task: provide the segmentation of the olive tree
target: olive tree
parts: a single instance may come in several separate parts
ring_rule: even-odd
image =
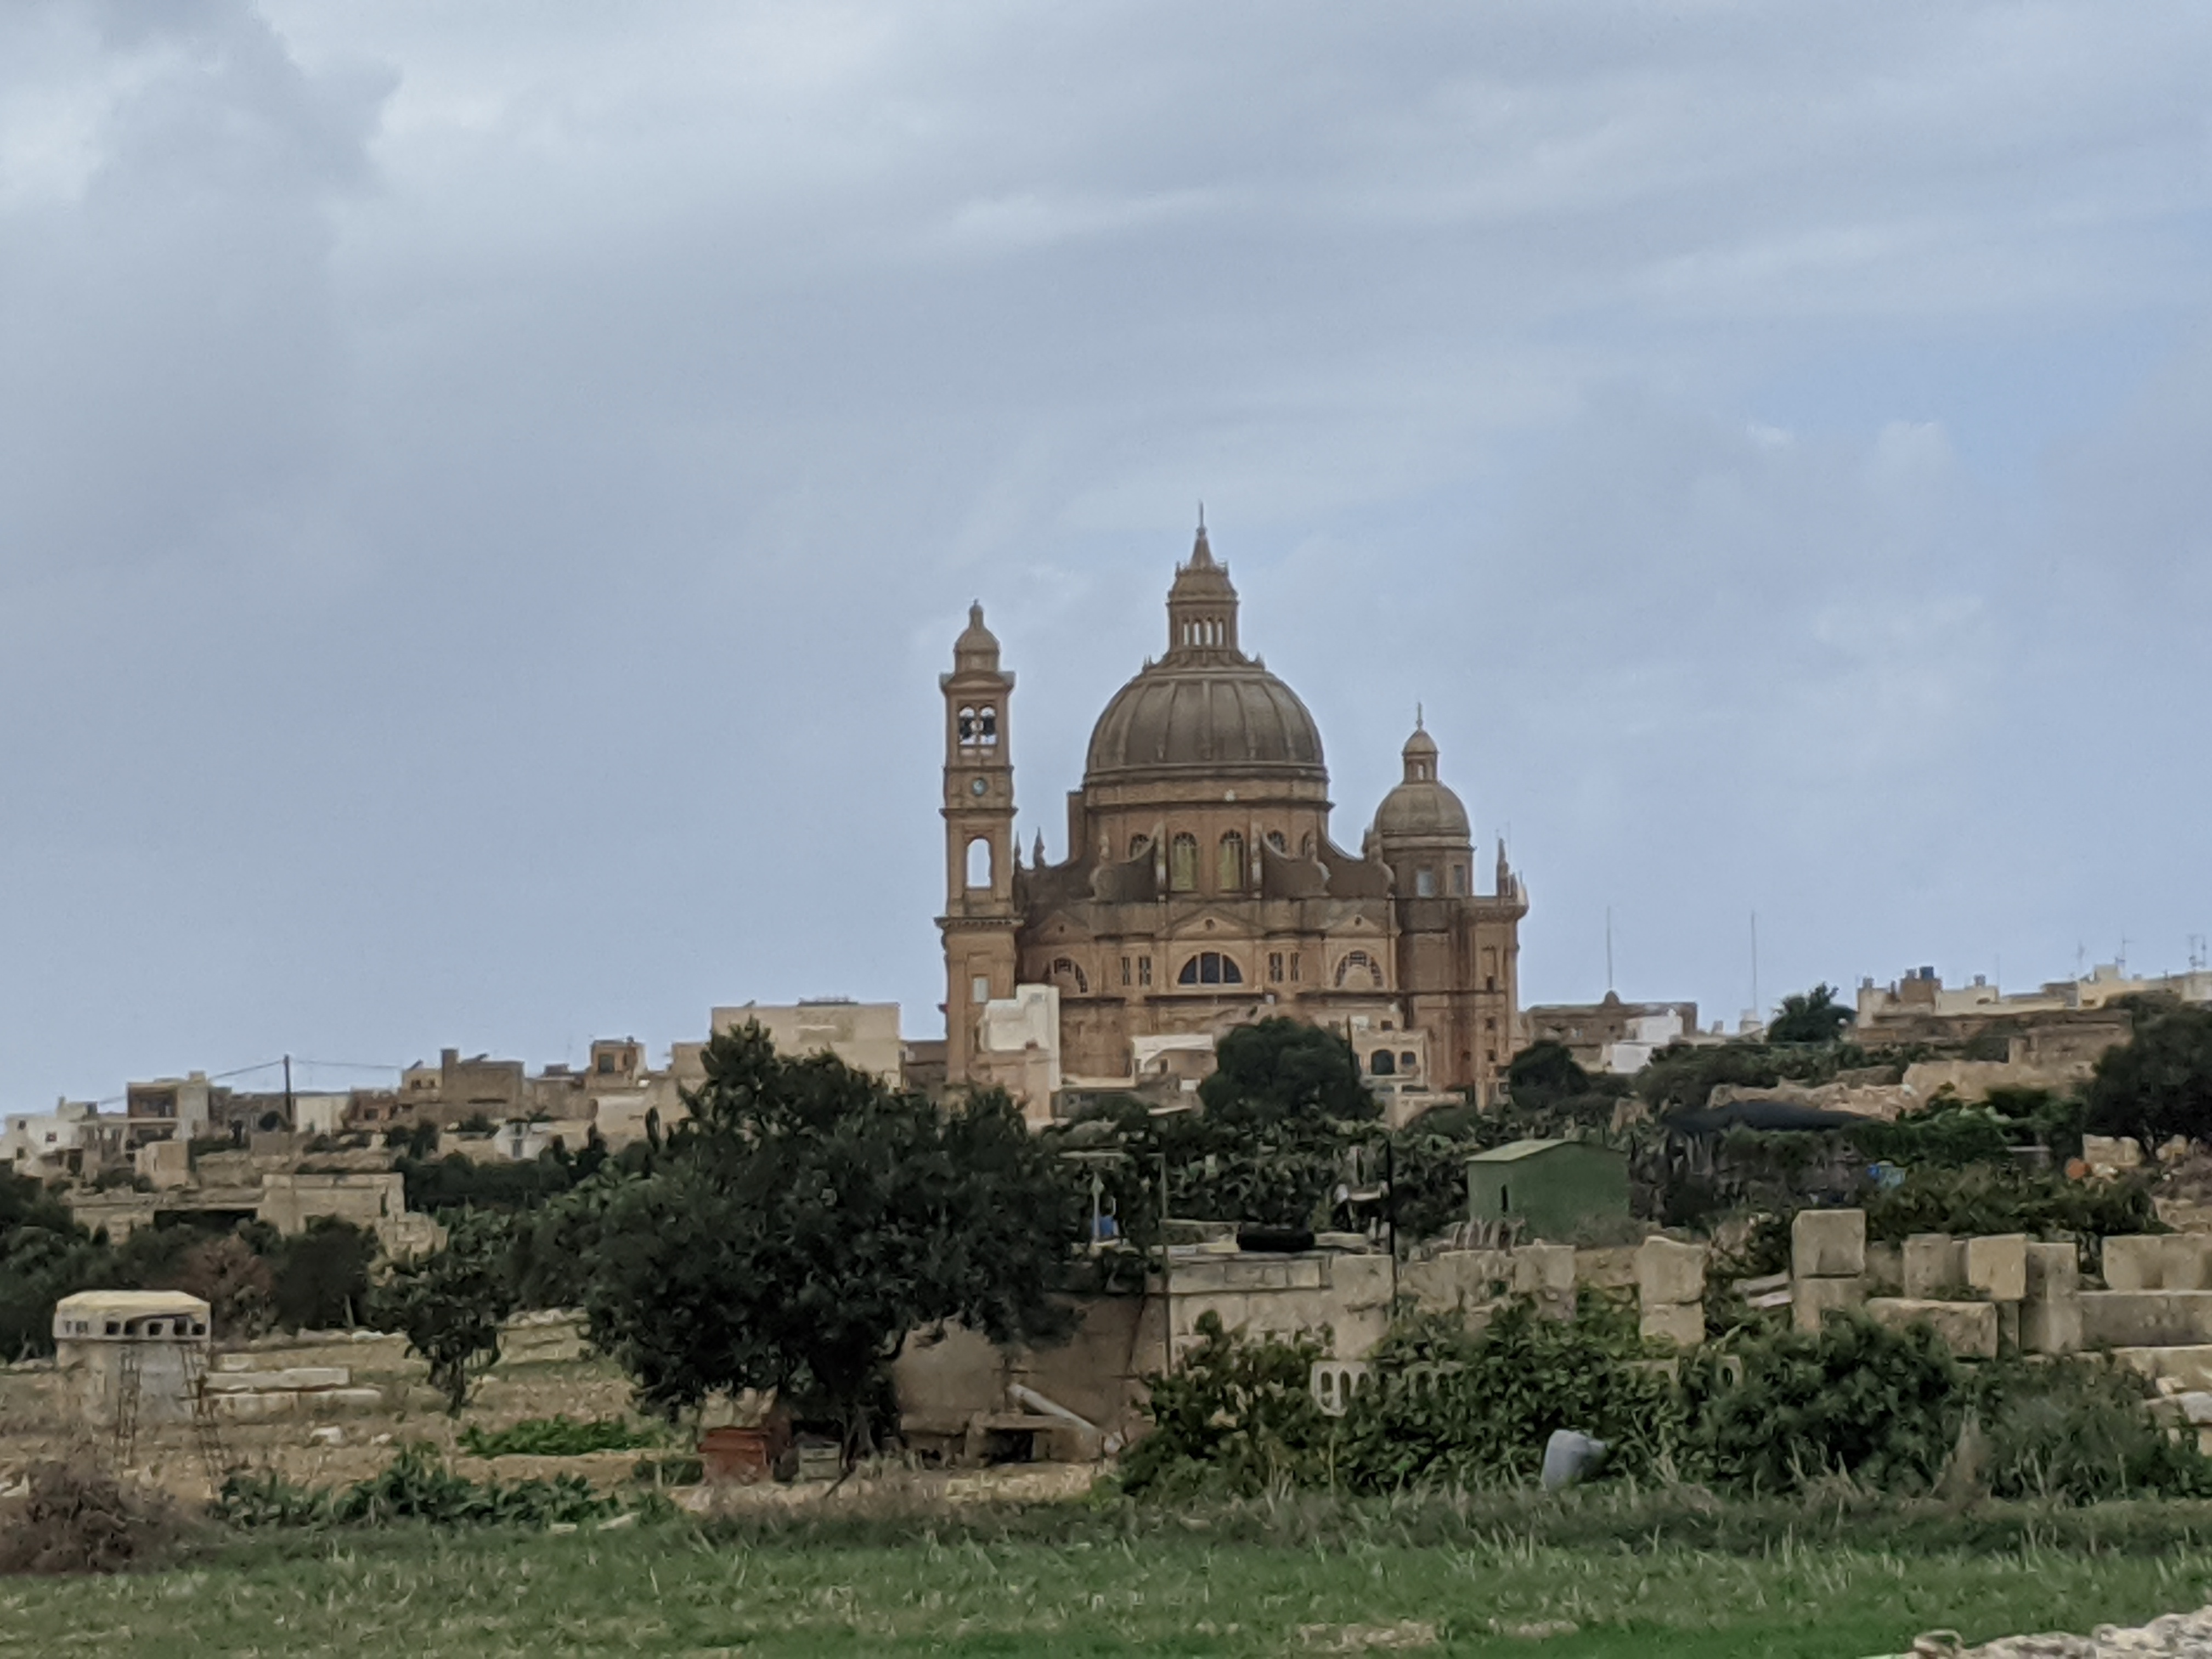
[[[890,1087],[827,1054],[797,1060],[780,1055],[757,1024],[716,1036],[703,1053],[705,1083],[685,1097],[691,1120],[676,1127],[651,1174],[613,1186],[595,1227],[585,1300],[592,1340],[630,1372],[642,1404],[672,1416],[716,1391],[769,1390],[804,1401],[841,1425],[848,1460],[873,1445],[868,1405],[911,1334],[956,1321],[1000,1343],[1063,1337],[1073,1321],[1052,1294],[1084,1221],[1079,1188],[999,1091],[980,1092],[947,1109]]]

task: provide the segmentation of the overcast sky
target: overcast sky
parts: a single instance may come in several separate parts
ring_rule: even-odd
[[[1160,603],[1200,501],[1245,600],[1243,640],[1303,695],[1323,730],[1342,843],[1356,848],[1420,703],[1489,854],[1500,830],[1528,884],[1525,1000],[1601,995],[1610,904],[1619,990],[1734,1018],[1751,1003],[1750,917],[1758,913],[1761,995],[1931,964],[2025,988],[2104,958],[2178,969],[2212,919],[2206,642],[2212,619],[2212,11],[2201,0],[1324,5],[380,0],[9,0],[0,29],[0,1107],[118,1094],[125,1079],[270,1059],[401,1064],[445,1047],[574,1061],[593,1034],[693,1038],[713,1005],[834,993],[903,1002],[908,1036],[940,1031],[938,674],[976,597],[1020,679],[1011,720],[1025,845],[1040,827],[1056,858],[1091,720],[1164,636]]]

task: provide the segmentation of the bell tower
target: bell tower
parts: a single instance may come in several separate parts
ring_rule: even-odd
[[[983,1003],[1014,995],[1018,917],[1014,899],[1014,804],[1007,713],[1015,677],[1000,670],[999,641],[985,626],[980,603],[971,605],[969,624],[955,641],[953,672],[939,677],[946,712],[943,815],[946,827],[947,897],[940,923],[946,962],[947,1083],[957,1085],[972,1080]]]

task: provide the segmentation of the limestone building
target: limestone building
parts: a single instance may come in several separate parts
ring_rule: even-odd
[[[1331,837],[1328,774],[1316,722],[1291,688],[1241,648],[1237,592],[1201,529],[1168,595],[1168,647],[1110,699],[1092,732],[1082,787],[1067,798],[1067,857],[1048,863],[1042,836],[1026,864],[1017,849],[1010,714],[1014,681],[977,605],[940,684],[945,703],[946,1074],[950,1085],[1006,1082],[1040,1115],[1037,1087],[1140,1079],[1143,1059],[1210,1042],[1234,1025],[1281,1013],[1344,1030],[1386,1091],[1474,1088],[1487,1098],[1516,1046],[1517,928],[1528,901],[1499,845],[1492,890],[1482,893],[1467,810],[1438,775],[1438,745],[1419,725],[1402,748],[1403,779],[1382,801],[1356,855]],[[1030,1037],[1016,1053],[993,1039],[995,1028],[1030,1025],[1055,1003],[1056,1044]]]

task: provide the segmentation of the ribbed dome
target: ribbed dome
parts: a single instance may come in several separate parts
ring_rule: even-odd
[[[1384,838],[1470,840],[1471,830],[1466,809],[1455,793],[1437,779],[1438,748],[1418,719],[1416,729],[1401,750],[1404,779],[1385,796],[1376,812],[1372,833]]]
[[[1376,835],[1385,837],[1450,838],[1463,841],[1470,838],[1470,823],[1464,805],[1451,788],[1434,780],[1407,781],[1394,787],[1378,807],[1374,825]]]
[[[1198,769],[1249,775],[1254,769],[1326,783],[1320,734],[1307,708],[1283,681],[1250,660],[1177,661],[1172,657],[1132,678],[1110,701],[1094,728],[1088,753],[1085,784]]]

